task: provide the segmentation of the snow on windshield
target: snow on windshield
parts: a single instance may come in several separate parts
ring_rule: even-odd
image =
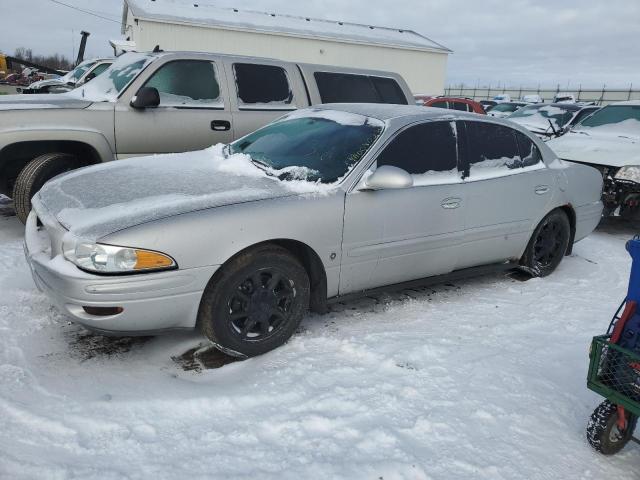
[[[583,120],[575,129],[587,133],[593,131],[597,131],[598,133],[615,134],[636,139],[640,139],[640,105],[611,105],[601,109]]]
[[[146,66],[158,57],[149,54],[135,53],[126,53],[120,57],[108,68],[90,82],[81,87],[74,90],[68,94],[75,97],[95,102],[111,102],[115,101],[124,89]]]
[[[549,121],[553,123],[554,128],[558,130],[562,129],[572,118],[573,112],[554,106],[547,106],[541,107],[535,106],[531,106],[520,109],[512,114],[509,119],[519,123],[534,125],[541,128],[545,131],[550,128]]]

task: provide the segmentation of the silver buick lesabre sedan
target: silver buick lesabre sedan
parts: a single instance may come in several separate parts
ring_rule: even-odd
[[[488,265],[522,269],[534,276],[546,276],[554,270],[576,242],[589,234],[600,221],[602,177],[593,167],[561,162],[541,140],[514,124],[477,115],[413,106],[340,104],[295,111],[229,145],[218,145],[200,152],[129,159],[76,170],[53,179],[37,194],[26,226],[25,251],[36,284],[72,320],[98,332],[121,335],[141,335],[183,328],[200,330],[223,351],[240,356],[260,355],[287,342],[307,310],[322,311],[329,299],[423,278],[471,272]]]

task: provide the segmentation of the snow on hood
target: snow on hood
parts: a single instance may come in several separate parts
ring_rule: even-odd
[[[60,108],[70,109],[74,108],[78,109],[87,108],[92,102],[69,96],[66,94],[33,94],[25,95],[21,94],[19,95],[7,95],[0,96],[0,111],[5,110],[51,109]]]
[[[594,164],[618,167],[629,165],[640,165],[640,140],[627,136],[621,132],[605,127],[572,130],[560,137],[548,141],[547,145],[562,159]]]
[[[325,195],[335,190],[336,185],[314,183],[299,179],[305,176],[303,171],[295,171],[295,180],[283,181],[274,176],[285,171],[267,171],[256,166],[247,155],[238,154],[225,157],[223,153],[224,145],[220,144],[202,151],[179,154],[158,155],[117,161],[81,169],[60,176],[49,182],[42,188],[34,202],[37,211],[39,206],[44,208],[66,228],[76,235],[92,241],[109,234],[139,224],[193,211],[252,201],[302,194],[315,195]]]

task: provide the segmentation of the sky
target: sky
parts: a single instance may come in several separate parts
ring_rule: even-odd
[[[201,0],[199,3],[385,26],[414,30],[454,50],[448,62],[447,84],[528,86],[595,87],[602,86],[628,88],[631,83],[640,89],[640,0],[403,0],[397,3],[386,0]],[[120,19],[123,0],[59,0],[65,3],[88,10],[106,18],[100,18],[57,4],[55,0],[0,0],[0,51],[11,55],[19,47],[31,48],[37,54],[63,53],[68,57],[76,57],[81,29],[90,31],[86,57],[112,54],[107,40],[120,37]]]

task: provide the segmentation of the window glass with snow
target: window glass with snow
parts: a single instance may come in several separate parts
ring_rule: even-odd
[[[264,105],[275,108],[282,107],[292,108],[293,98],[293,93],[290,87],[288,77],[286,71],[281,67],[269,65],[235,63],[233,66],[237,90],[237,94],[240,107],[254,107],[258,105]]]
[[[410,127],[398,134],[379,156],[377,160],[377,166],[390,165],[403,169],[412,175],[415,186],[454,182],[460,179],[457,167],[457,152],[455,123],[448,122],[429,122]]]
[[[520,156],[522,160],[520,166],[523,167],[527,167],[536,165],[542,162],[542,156],[537,146],[525,135],[519,132],[514,131],[518,144]]]
[[[189,60],[179,60],[165,64],[146,82],[145,87],[152,87],[157,89],[160,95],[160,107],[208,107],[223,108],[223,103],[217,78],[215,64],[207,61]]]
[[[498,175],[511,172],[515,169],[520,168],[522,164],[514,130],[505,126],[482,122],[466,122],[469,171],[471,179],[480,177]]]

